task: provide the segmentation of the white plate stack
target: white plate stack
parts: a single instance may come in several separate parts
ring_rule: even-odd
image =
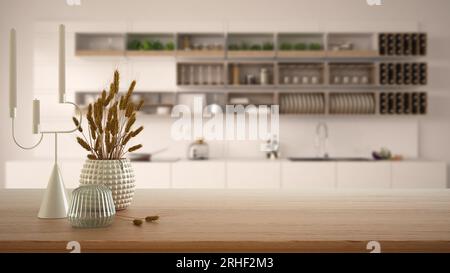
[[[280,107],[281,113],[286,114],[325,114],[325,105],[324,94],[318,93],[301,93],[299,94],[280,94]]]
[[[375,97],[373,93],[331,93],[330,95],[329,110],[330,114],[351,114],[356,115],[363,114],[374,114],[376,109]]]

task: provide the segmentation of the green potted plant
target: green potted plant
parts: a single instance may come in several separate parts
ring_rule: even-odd
[[[228,50],[232,51],[236,51],[240,49],[240,47],[236,44],[229,44],[228,46]]]
[[[75,124],[79,129],[80,136],[77,137],[77,141],[82,148],[88,152],[87,159],[84,164],[80,177],[80,185],[99,184],[103,184],[111,189],[116,210],[126,209],[131,203],[134,194],[135,182],[134,172],[130,163],[129,159],[126,159],[126,154],[130,153],[142,148],[142,144],[131,144],[137,135],[143,131],[143,126],[136,127],[136,113],[143,105],[144,101],[142,100],[137,104],[132,102],[131,97],[137,81],[132,82],[126,94],[119,95],[119,72],[115,70],[113,83],[111,83],[108,93],[104,90],[96,101],[88,105],[88,110],[86,116],[88,123],[88,127],[86,131],[79,126],[79,122],[74,116],[73,120]]]
[[[251,50],[258,51],[262,50],[262,46],[258,44],[255,44],[251,46],[250,49]]]
[[[165,45],[165,50],[172,51],[175,49],[175,45],[174,42],[167,42]]]
[[[128,47],[129,50],[139,50],[141,45],[141,42],[138,40],[133,40],[129,42]]]
[[[249,50],[250,49],[250,45],[248,43],[244,42],[242,42],[239,50]]]
[[[164,50],[164,46],[162,42],[158,40],[156,40],[152,42],[152,49],[155,50]]]
[[[262,47],[263,47],[264,52],[265,51],[269,51],[274,49],[273,43],[269,42],[265,42]]]
[[[280,49],[280,50],[284,51],[288,51],[293,49],[293,45],[291,43],[283,42],[282,44],[281,42]]]
[[[318,51],[322,50],[322,45],[319,43],[310,43],[309,46],[309,50]]]
[[[140,50],[149,51],[147,50],[152,50],[153,44],[152,42],[148,40],[143,40],[145,41],[141,41],[139,48]]]
[[[294,45],[294,49],[298,51],[303,51],[307,49],[307,45],[304,43],[297,43]]]

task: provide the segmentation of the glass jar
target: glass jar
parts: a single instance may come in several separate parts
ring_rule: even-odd
[[[260,73],[260,83],[261,85],[265,85],[269,84],[269,72],[267,68],[261,68]]]
[[[112,192],[106,185],[84,185],[75,189],[72,194],[72,199],[69,208],[68,219],[72,226],[78,228],[95,228],[106,227],[112,224],[116,212],[112,194]]]

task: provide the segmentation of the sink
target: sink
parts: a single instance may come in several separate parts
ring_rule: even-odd
[[[357,157],[332,157],[328,158],[314,157],[290,157],[292,158],[287,158],[291,161],[300,161],[304,162],[311,161],[315,162],[340,161],[369,161],[373,160],[369,158]]]

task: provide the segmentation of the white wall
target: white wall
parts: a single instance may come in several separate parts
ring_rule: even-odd
[[[400,119],[396,118],[354,119],[329,119],[331,130],[331,152],[337,155],[359,155],[381,146],[388,146],[398,153],[432,159],[450,161],[450,124],[448,120],[450,113],[446,106],[450,103],[446,88],[450,86],[450,34],[447,29],[450,24],[449,12],[450,0],[386,0],[383,7],[368,7],[364,0],[298,0],[294,1],[284,0],[213,1],[209,0],[152,1],[146,0],[84,0],[82,7],[67,7],[64,0],[0,0],[0,48],[0,72],[1,102],[7,102],[8,74],[7,50],[8,29],[13,26],[18,29],[19,49],[19,124],[19,133],[23,141],[31,143],[33,139],[29,134],[31,101],[35,92],[41,98],[52,98],[57,79],[41,81],[33,64],[34,46],[38,43],[49,42],[49,46],[54,45],[52,35],[46,40],[45,35],[36,40],[35,29],[38,22],[54,22],[55,30],[58,22],[72,22],[81,26],[85,22],[96,22],[94,28],[116,27],[109,22],[113,21],[127,30],[140,27],[150,30],[163,30],[188,31],[207,29],[237,31],[242,29],[275,31],[286,30],[341,30],[345,28],[366,29],[371,32],[386,29],[405,30],[418,29],[429,32],[429,50],[430,82],[426,89],[430,94],[430,114],[423,118]],[[311,155],[315,120],[290,117],[284,117],[281,128],[284,155]],[[1,140],[0,173],[3,177],[5,160],[28,158],[33,155],[44,158],[52,153],[50,141],[33,153],[20,151],[11,143],[7,107],[0,107]],[[172,143],[167,137],[169,124],[166,119],[144,119],[150,123],[143,137],[148,151],[167,145],[172,145],[168,155],[184,155],[185,143]],[[226,144],[212,144],[214,156],[259,156],[258,143],[230,143]],[[142,61],[131,62],[127,60],[96,60],[111,69],[117,66],[124,70],[125,78],[140,77],[139,73],[145,68]],[[72,87],[88,83],[91,78],[87,70],[84,75],[74,72],[80,64],[73,60],[73,73],[68,69],[68,80],[73,82]],[[39,72],[47,74],[47,79],[57,75],[53,65],[46,65],[57,59],[50,59],[40,62]],[[94,77],[98,85],[90,89],[101,88],[110,76],[106,73]],[[67,154],[78,156],[79,151],[68,136]],[[170,65],[163,61],[159,65],[171,72]],[[158,88],[170,87],[170,83],[163,81]]]

